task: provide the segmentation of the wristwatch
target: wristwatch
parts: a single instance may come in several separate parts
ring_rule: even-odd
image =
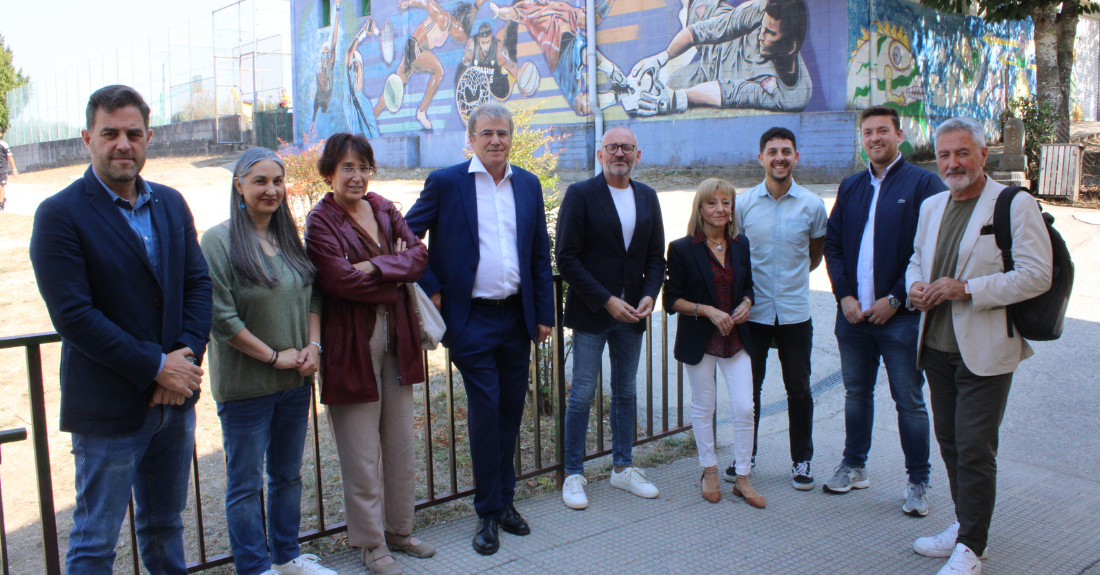
[[[966,281],[963,286],[964,292],[967,295],[972,295],[971,286],[970,286],[968,281]]]
[[[312,341],[307,344],[307,345],[311,344],[316,346],[319,354],[323,353],[323,349],[320,343]]]
[[[888,302],[891,307],[896,308],[901,306],[902,302],[893,295],[889,295]]]

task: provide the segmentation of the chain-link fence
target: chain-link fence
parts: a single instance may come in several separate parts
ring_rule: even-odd
[[[218,142],[241,143],[244,130],[250,129],[252,108],[267,109],[289,104],[285,97],[291,85],[289,0],[242,0],[201,17],[170,27],[167,31],[85,61],[75,61],[55,73],[33,78],[30,83],[6,94],[12,121],[4,139],[12,146],[78,137],[86,123],[85,110],[90,93],[110,84],[127,84],[140,92],[151,107],[151,126],[160,126],[171,123],[218,117]]]

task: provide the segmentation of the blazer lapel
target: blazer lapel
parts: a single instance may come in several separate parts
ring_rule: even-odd
[[[530,230],[531,222],[527,220],[533,212],[533,208],[528,204],[530,203],[529,192],[527,189],[520,189],[521,185],[515,176],[515,171],[513,171],[511,181],[515,209],[516,231],[516,246],[517,252],[522,262],[527,251],[523,249],[525,239],[527,238]]]
[[[922,252],[922,261],[920,263],[924,281],[930,281],[935,259],[936,246],[944,212],[946,207],[946,201],[935,209],[929,211],[928,215],[929,217],[927,228],[923,237],[925,245],[932,249]]]
[[[154,277],[158,277],[145,251],[142,239],[137,235],[119,212],[119,208],[112,201],[109,194],[98,181],[89,168],[85,175],[85,188],[89,196],[89,202],[95,212],[105,220],[108,227],[121,237],[123,242],[139,259]],[[163,243],[167,243],[166,239]]]
[[[623,235],[622,226],[616,206],[612,197],[604,174],[601,172],[594,194],[595,201],[601,208],[610,224],[610,230],[615,238],[616,245],[619,245],[625,254],[626,247],[623,241]]]
[[[475,174],[469,172],[470,161],[463,165],[460,183],[460,190],[462,203],[465,209],[470,229],[475,245],[479,244],[477,203]]]
[[[1000,190],[993,189],[990,184],[993,180],[987,176],[985,185],[968,223],[966,230],[960,242],[957,264],[954,277],[958,278],[965,266],[976,245],[981,229],[992,216],[994,211],[997,198]]]
[[[635,204],[635,224],[630,243],[631,247],[638,246],[638,242],[635,241],[638,237],[641,230],[647,229],[650,224],[649,217],[651,208],[648,204],[648,198],[640,192],[631,179],[631,186],[634,194]],[[622,235],[620,230],[620,236]],[[624,249],[627,249],[624,245]]]
[[[151,219],[157,239],[157,247],[159,254],[158,260],[160,273],[157,278],[159,284],[163,287],[163,280],[166,276],[167,268],[170,262],[169,253],[171,241],[172,227],[163,204],[159,200],[159,196],[150,186],[150,195]],[[139,181],[139,185],[143,185],[143,183]]]
[[[690,243],[689,245],[694,255],[702,277],[704,278],[713,303],[717,304],[717,291],[708,254],[708,248],[705,242],[703,243]]]

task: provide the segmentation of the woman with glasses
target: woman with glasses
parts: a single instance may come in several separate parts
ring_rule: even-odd
[[[362,134],[337,133],[328,139],[318,162],[318,172],[333,189],[311,211],[306,220],[306,249],[317,271],[317,283],[323,294],[321,392],[337,446],[343,478],[349,545],[361,548],[361,559],[372,573],[396,575],[402,572],[389,551],[396,550],[421,559],[434,555],[434,547],[412,536],[415,490],[415,463],[412,384],[425,381],[419,326],[408,283],[417,281],[427,267],[427,251],[392,202],[367,190],[376,167],[372,149]]]
[[[317,563],[317,556],[299,553],[298,540],[302,484],[300,475],[314,375],[318,369],[321,325],[320,298],[313,293],[314,267],[308,258],[287,204],[283,161],[267,148],[252,148],[243,154],[235,168],[231,186],[230,219],[204,232],[201,244],[213,285],[213,321],[209,354],[211,386],[222,428],[227,465],[226,516],[236,570],[240,575],[273,574],[337,575]],[[267,536],[261,518],[264,456],[267,460]]]
[[[732,183],[712,177],[701,184],[694,199],[686,237],[670,242],[667,255],[667,275],[663,297],[664,308],[679,315],[674,351],[675,358],[685,364],[692,391],[692,422],[702,472],[701,491],[704,499],[716,504],[721,498],[712,421],[716,403],[716,367],[721,369],[730,400],[733,425],[736,478],[732,492],[754,507],[763,508],[766,502],[752,487],[749,481],[753,446],[754,412],[750,341],[746,323],[754,296],[748,238],[738,233],[734,211],[736,191]]]

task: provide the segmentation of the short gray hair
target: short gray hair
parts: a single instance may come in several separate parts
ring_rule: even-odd
[[[506,119],[509,124],[509,132],[514,132],[513,112],[507,107],[499,103],[490,101],[481,105],[475,109],[469,114],[467,122],[467,131],[471,136],[475,135],[475,128],[477,120],[483,116],[492,119]]]
[[[965,131],[970,133],[973,141],[981,147],[986,146],[986,140],[984,131],[982,125],[976,120],[972,118],[962,117],[955,117],[949,119],[942,123],[936,128],[934,138],[937,142],[942,134],[949,132],[958,131]]]

